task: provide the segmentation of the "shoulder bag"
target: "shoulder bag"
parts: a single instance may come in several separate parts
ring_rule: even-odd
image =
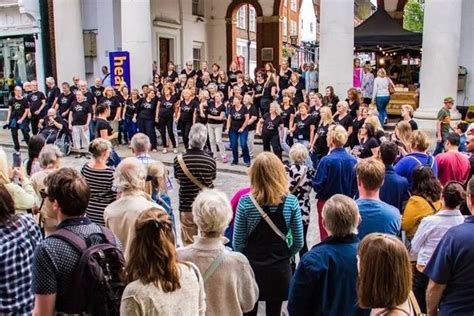
[[[182,155],[178,155],[177,158],[179,164],[182,170],[189,180],[198,187],[202,190],[208,188],[208,187],[201,183],[190,171],[187,167],[185,163]]]
[[[205,284],[208,280],[214,273],[221,264],[225,256],[225,252],[227,252],[224,250],[216,257],[208,268],[202,275],[202,277]]]
[[[252,202],[261,215],[262,217],[277,235],[281,238],[286,242],[287,240],[287,236],[281,232],[281,231],[273,222],[268,216],[269,215],[265,212],[263,210],[260,206],[255,199],[252,194],[249,194],[249,196]]]

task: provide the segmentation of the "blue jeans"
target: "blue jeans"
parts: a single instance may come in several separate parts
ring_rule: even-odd
[[[444,150],[445,137],[443,136],[442,140],[441,142],[437,141],[435,149],[433,153],[433,156],[435,156],[443,152]]]
[[[387,114],[386,109],[388,104],[390,100],[390,96],[380,96],[376,97],[375,101],[378,113],[378,117],[381,124],[383,126],[385,119],[387,118]]]
[[[239,157],[238,144],[240,140],[240,145],[242,150],[244,163],[250,163],[250,159],[248,147],[247,143],[248,137],[248,130],[245,129],[242,133],[240,133],[236,130],[231,128],[229,132],[229,136],[232,150],[233,158],[233,163],[238,163]]]
[[[95,122],[94,120],[90,120],[89,125],[89,129],[90,141],[94,140],[95,138]]]
[[[133,122],[132,117],[128,115],[125,115],[125,119],[123,122],[124,126],[123,127],[124,131],[126,132],[128,136],[128,140],[130,141],[132,137],[136,134],[138,128],[136,122]]]

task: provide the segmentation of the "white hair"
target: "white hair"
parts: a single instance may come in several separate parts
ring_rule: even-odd
[[[47,82],[55,84],[55,79],[52,77],[47,77],[46,79],[46,83]]]
[[[305,161],[308,156],[308,152],[307,148],[303,145],[299,143],[295,143],[291,148],[289,152],[289,157],[291,161],[297,163],[301,163]]]
[[[203,149],[205,144],[207,140],[207,129],[203,124],[199,123],[192,125],[190,132],[189,133],[189,147],[195,149]]]
[[[118,188],[121,192],[130,191],[140,191],[144,190],[147,173],[147,171],[143,163],[140,162],[137,158],[133,157],[128,157],[121,161],[117,167],[114,174],[114,186]]]
[[[145,134],[141,133],[137,133],[132,137],[131,142],[131,147],[133,150],[135,154],[139,154],[148,152],[150,150],[151,146],[150,140],[148,136]]]
[[[192,206],[192,210],[194,221],[201,232],[209,232],[207,233],[215,232],[222,233],[232,219],[232,210],[230,202],[225,193],[214,189],[209,189],[201,192],[194,201]]]
[[[45,168],[52,165],[55,165],[58,161],[63,155],[59,148],[55,145],[51,144],[47,144],[40,151],[38,159],[42,168]]]

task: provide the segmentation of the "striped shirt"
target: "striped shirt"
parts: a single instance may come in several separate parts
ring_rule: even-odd
[[[259,212],[255,207],[248,195],[241,196],[237,209],[234,226],[233,241],[233,246],[235,251],[243,252],[243,251],[247,244],[247,240],[262,218]],[[295,255],[303,246],[303,230],[301,213],[298,199],[293,195],[289,194],[286,199],[283,209],[283,215],[288,229],[291,233],[293,242],[289,247],[291,256]],[[275,212],[278,207],[272,205],[269,209],[270,212]]]
[[[207,187],[211,188],[216,177],[216,161],[202,150],[198,149],[188,149],[183,155],[183,159],[191,174],[202,184]],[[200,191],[199,187],[194,184],[184,173],[179,164],[177,157],[174,158],[174,175],[180,186],[179,191],[179,212],[191,212],[192,208],[191,206]]]
[[[111,203],[116,200],[116,194],[112,190],[114,175],[114,168],[108,167],[105,169],[95,169],[89,166],[89,164],[85,164],[82,169],[81,172],[90,187],[91,194],[88,206],[86,210],[87,217],[89,217],[93,223],[100,225],[105,226],[104,215],[104,209]]]

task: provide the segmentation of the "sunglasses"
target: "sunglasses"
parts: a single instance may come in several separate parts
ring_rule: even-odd
[[[44,199],[48,197],[48,195],[45,189],[44,188],[39,191],[39,192],[42,199]]]

